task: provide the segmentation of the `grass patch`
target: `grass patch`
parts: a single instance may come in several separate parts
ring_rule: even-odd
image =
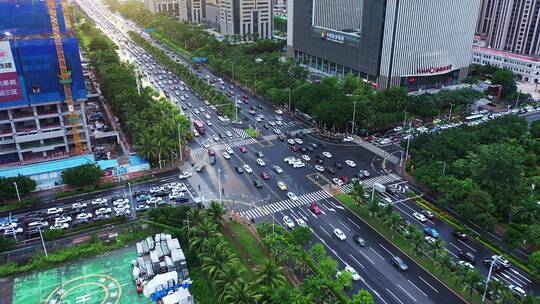
[[[193,281],[193,283],[189,289],[190,292],[197,301],[197,303],[204,304],[214,304],[219,302],[211,285],[202,272],[200,266],[196,266],[188,265],[190,277]]]
[[[251,128],[247,128],[245,129],[244,129],[247,134],[254,138],[258,137],[257,136],[257,133],[255,129]]]
[[[266,254],[263,249],[261,245],[257,240],[243,225],[236,222],[227,223],[228,226],[234,234],[236,238],[245,250],[250,256],[251,261],[256,265],[261,265],[267,258]]]
[[[26,200],[8,202],[0,204],[0,212],[8,211],[18,209],[23,207],[30,206],[34,205],[38,203],[38,198],[31,198],[29,199],[24,199]]]
[[[64,198],[82,194],[91,193],[91,192],[107,190],[112,188],[116,185],[110,182],[107,183],[105,183],[97,185],[91,185],[86,187],[82,189],[78,189],[67,191],[56,193],[56,198]]]
[[[474,292],[471,298],[469,291],[465,289],[463,285],[457,284],[455,275],[448,270],[442,271],[442,268],[434,264],[433,260],[430,257],[417,252],[412,248],[410,247],[410,243],[400,234],[390,230],[387,226],[377,219],[370,219],[368,210],[364,207],[358,206],[350,196],[345,194],[340,194],[335,197],[356,214],[365,222],[367,223],[376,231],[392,242],[397,247],[433,275],[465,299],[470,303],[481,303],[481,297],[478,293]]]
[[[247,257],[241,254],[241,250],[240,248],[236,246],[235,242],[232,240],[231,236],[225,233],[222,233],[227,244],[230,250],[239,258],[241,263],[245,266],[247,270],[243,275],[244,279],[248,281],[252,281],[256,278],[254,270],[248,261],[248,259],[252,259],[249,257]]]

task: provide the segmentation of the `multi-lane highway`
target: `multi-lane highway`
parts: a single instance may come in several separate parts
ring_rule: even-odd
[[[461,241],[452,236],[450,227],[436,218],[423,222],[417,221],[411,214],[422,211],[406,193],[415,190],[398,176],[390,171],[397,161],[383,150],[364,142],[330,142],[318,137],[307,127],[252,95],[225,79],[221,79],[206,69],[199,73],[200,77],[216,84],[216,89],[232,93],[232,101],[243,100],[244,95],[248,96],[247,103],[240,102],[240,124],[222,124],[217,115],[218,109],[213,109],[191,91],[182,81],[162,67],[142,49],[130,41],[127,31],[143,32],[132,23],[110,13],[96,1],[78,0],[77,2],[105,33],[119,45],[121,56],[138,66],[145,82],[168,96],[191,118],[205,122],[206,135],[195,138],[191,146],[190,160],[179,169],[160,176],[152,183],[133,186],[131,194],[169,183],[184,182],[187,189],[181,191],[191,201],[204,197],[205,201],[221,198],[229,207],[247,218],[259,221],[274,220],[282,226],[284,216],[290,217],[296,225],[304,223],[313,231],[316,241],[323,243],[331,254],[340,262],[340,270],[349,265],[359,273],[360,279],[354,283],[354,291],[360,288],[368,289],[379,303],[463,303],[464,301],[353,214],[332,197],[327,186],[354,177],[361,169],[368,172],[361,180],[369,190],[376,183],[395,185],[399,190],[396,194],[388,193],[377,194],[396,209],[406,221],[421,228],[434,227],[447,244],[447,250],[459,262],[459,251],[473,252],[478,261],[475,266],[485,275],[487,270],[480,261],[492,255],[490,251],[471,240]],[[512,266],[509,270],[495,274],[496,279],[538,294],[540,290],[538,282]],[[130,197],[128,188],[118,188],[99,194],[100,198],[110,198],[114,195]],[[148,40],[165,51],[178,62],[189,65],[186,60],[145,35]],[[391,261],[394,256],[400,257],[409,266],[406,271],[399,271]],[[251,125],[261,130],[261,138],[251,138],[243,129]],[[62,202],[51,202],[46,207],[68,207],[77,201],[66,200]],[[360,247],[352,239],[358,233],[366,242],[366,247]],[[158,206],[145,200],[140,203],[133,198],[131,210],[140,205]],[[346,240],[340,240],[333,234],[336,227],[345,233]],[[93,194],[77,200],[89,204],[98,197]],[[307,208],[315,202],[321,210],[321,214],[315,214]],[[192,176],[184,180],[178,178],[178,172],[189,172]],[[285,159],[292,156],[298,159],[294,166],[286,163]],[[351,187],[345,183],[340,189],[346,193]],[[168,192],[150,194],[162,195],[166,204]],[[289,134],[281,141],[276,133]],[[387,168],[383,168],[383,158],[388,158]],[[209,162],[214,152],[216,160],[213,165]],[[95,209],[84,209],[86,211],[95,213]],[[114,208],[111,199],[107,204]],[[205,170],[197,171],[204,164]]]

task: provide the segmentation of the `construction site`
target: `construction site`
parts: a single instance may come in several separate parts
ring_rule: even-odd
[[[19,0],[0,2],[0,95],[0,177],[24,175],[36,180],[38,190],[61,186],[61,170],[87,163],[97,163],[105,171],[107,176],[126,174],[147,169],[148,165],[136,157],[123,137],[117,120],[107,106],[101,95],[90,66],[81,53],[70,15],[69,7],[66,0],[51,0],[43,1]]]

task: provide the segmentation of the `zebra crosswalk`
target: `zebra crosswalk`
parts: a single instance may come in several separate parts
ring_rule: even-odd
[[[214,150],[215,151],[220,151],[225,150],[229,148],[233,148],[243,146],[254,144],[258,141],[252,138],[246,138],[248,139],[243,139],[235,141],[232,141],[224,143],[215,143],[210,145],[210,149]],[[203,148],[196,148],[191,151],[192,156],[193,155],[200,155],[206,153],[207,149]]]
[[[402,178],[397,175],[393,173],[391,173],[391,174],[379,176],[363,180],[361,180],[362,184],[367,188],[365,189],[371,189],[375,183],[379,183],[385,185],[396,182],[402,181]],[[341,190],[345,193],[350,193],[352,190],[352,184],[346,184],[341,187]]]
[[[277,139],[277,135],[275,134],[269,134],[271,135],[267,135],[263,136],[263,140],[268,141],[276,140]]]
[[[257,218],[272,214],[285,210],[290,209],[325,199],[331,197],[331,194],[324,190],[320,190],[318,191],[298,196],[298,200],[291,200],[291,199],[280,201],[265,205],[260,207],[254,208],[240,212],[241,216],[251,219],[257,219]]]
[[[389,153],[378,147],[355,136],[354,138],[354,142],[359,145],[384,158],[388,159],[391,163],[396,164],[398,163],[400,159],[396,156]]]
[[[242,129],[234,128],[232,128],[235,133],[242,138],[245,139],[251,138],[251,137],[247,132]]]

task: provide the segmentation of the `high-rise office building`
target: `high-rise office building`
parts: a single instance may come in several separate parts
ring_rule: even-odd
[[[220,0],[220,21],[221,33],[224,35],[238,35],[243,39],[250,40],[254,34],[263,39],[272,39],[273,23],[272,0]]]
[[[159,13],[163,13],[183,19],[187,19],[187,5],[186,1],[190,0],[145,0],[144,2],[147,9],[154,14]]]
[[[456,84],[466,77],[471,58],[472,43],[480,4],[479,0],[298,0],[287,0],[288,20],[288,33],[287,42],[289,55],[304,64],[327,74],[341,76],[351,73],[360,77],[380,88],[387,88],[391,86],[403,86],[410,90],[433,88]]]
[[[51,21],[45,1],[18,0],[0,2],[0,151],[0,166],[25,164],[69,157],[74,154],[75,148],[73,127],[77,128],[84,153],[90,153],[91,149],[85,112],[85,103],[87,95],[80,58],[78,43],[73,31],[66,26],[61,1],[57,1],[56,7],[61,35],[61,42],[67,68],[70,75],[69,84],[73,101],[74,111],[78,116],[77,120],[70,116],[70,110],[66,101],[65,86],[59,81],[60,67],[56,48],[52,33]]]
[[[481,8],[478,19],[476,32],[486,41],[487,47],[499,50],[507,51],[519,54],[532,55],[540,55],[540,0],[482,0]]]

